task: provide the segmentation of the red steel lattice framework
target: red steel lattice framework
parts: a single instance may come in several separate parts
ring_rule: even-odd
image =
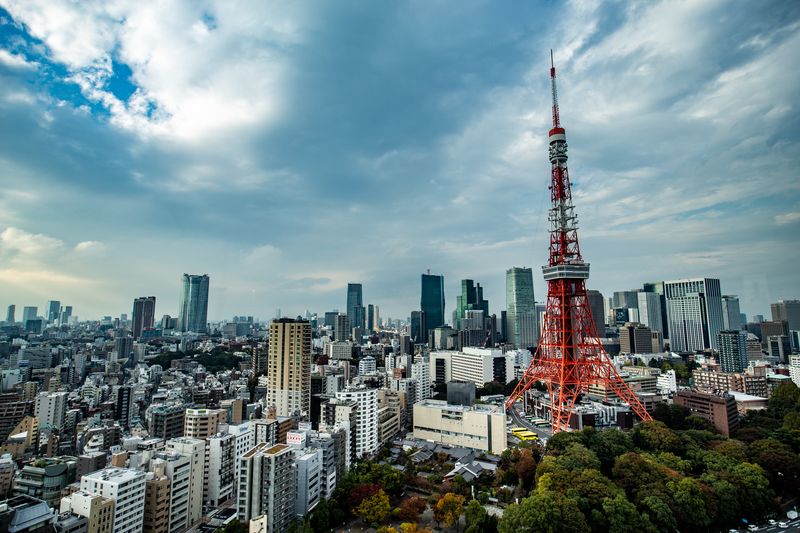
[[[553,432],[569,429],[571,415],[579,395],[586,392],[592,384],[599,386],[609,393],[613,393],[630,406],[634,413],[643,420],[651,419],[643,405],[621,377],[603,348],[598,336],[588,301],[585,281],[589,276],[589,264],[583,262],[578,241],[577,221],[572,200],[567,164],[567,147],[565,131],[561,126],[557,98],[555,69],[551,53],[551,75],[553,128],[549,132],[549,155],[551,163],[551,192],[549,262],[542,270],[548,286],[547,302],[542,335],[532,362],[506,403],[507,410],[539,380],[546,385],[551,405],[551,421]]]

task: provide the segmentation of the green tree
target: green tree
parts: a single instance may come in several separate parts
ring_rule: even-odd
[[[633,431],[633,442],[638,446],[649,451],[662,452],[669,452],[681,455],[685,449],[679,436],[662,422],[655,420],[640,423]]]
[[[466,524],[467,528],[467,532],[471,531],[471,527],[479,524],[485,515],[488,514],[482,505],[476,500],[471,500],[464,511]]]
[[[655,532],[656,530],[648,520],[643,520],[635,505],[629,502],[623,494],[619,494],[613,498],[607,498],[603,503],[603,510],[608,523],[608,529],[609,533],[625,533],[631,531],[651,531]]]
[[[375,526],[384,520],[391,510],[389,498],[381,488],[377,493],[363,500],[355,510],[356,515],[360,517],[364,522]]]
[[[775,439],[763,439],[751,443],[748,447],[748,455],[752,462],[756,463],[763,468],[771,486],[780,494],[788,496],[796,496],[800,491],[800,457],[787,445]]]
[[[708,516],[703,492],[700,484],[697,480],[690,478],[684,478],[678,481],[671,481],[667,483],[669,489],[678,508],[679,514],[678,521],[681,530],[700,530],[704,529],[708,526],[710,521]]]
[[[671,509],[663,499],[657,496],[645,496],[642,500],[639,506],[643,513],[647,515],[650,523],[659,531],[677,531],[677,523]]]
[[[578,507],[575,501],[553,492],[548,491],[541,493],[537,492],[521,501],[520,504],[512,504],[507,507],[498,525],[498,533],[582,533],[590,531],[585,517]]]
[[[601,471],[606,475],[610,474],[617,457],[634,449],[632,438],[629,433],[620,430],[612,429],[588,432],[584,430],[587,440],[587,445],[596,455],[600,459],[601,465]]]

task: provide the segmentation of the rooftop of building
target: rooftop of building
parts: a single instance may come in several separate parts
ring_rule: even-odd
[[[144,472],[126,468],[114,467],[108,467],[98,471],[83,475],[83,479],[95,479],[120,483],[122,483],[140,478],[144,479]]]
[[[502,413],[502,409],[498,405],[481,404],[477,404],[470,406],[448,404],[445,400],[426,399],[416,403],[416,405],[444,410],[462,412],[471,412],[469,411],[488,413]]]

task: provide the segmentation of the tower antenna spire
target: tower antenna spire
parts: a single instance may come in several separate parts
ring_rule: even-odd
[[[557,98],[556,77],[556,70],[554,65],[553,52],[551,48],[550,52],[551,58],[551,65],[550,74],[551,80],[552,102],[553,128],[557,128],[560,127],[560,122],[558,102]]]

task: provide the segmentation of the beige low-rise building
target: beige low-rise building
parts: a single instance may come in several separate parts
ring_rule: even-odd
[[[496,454],[502,453],[507,447],[506,416],[501,406],[479,404],[472,406],[451,405],[444,401],[428,399],[413,405],[414,437],[434,442],[480,450]]]

